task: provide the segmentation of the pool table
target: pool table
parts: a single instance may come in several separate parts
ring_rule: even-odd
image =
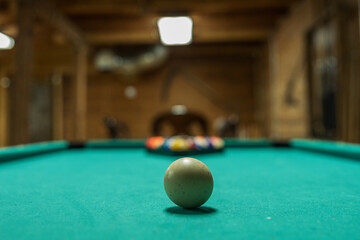
[[[360,239],[360,146],[344,143],[302,140],[294,140],[282,143],[277,143],[261,139],[249,141],[232,139],[226,139],[226,147],[222,152],[201,154],[194,156],[205,163],[212,172],[214,180],[214,189],[211,197],[202,207],[191,210],[182,209],[171,202],[164,191],[163,180],[167,167],[180,156],[159,154],[146,151],[143,140],[89,141],[85,143],[53,142],[11,147],[0,150],[0,240],[28,239],[207,239]]]

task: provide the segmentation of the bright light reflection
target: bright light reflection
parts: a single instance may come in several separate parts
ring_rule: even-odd
[[[161,40],[164,45],[186,45],[191,43],[192,39],[192,32],[193,22],[191,18],[189,17],[164,17],[159,19],[157,23],[158,25]]]
[[[192,163],[191,159],[187,158],[184,158],[183,160],[183,164],[186,165],[191,164]]]
[[[0,49],[12,49],[14,45],[14,39],[0,32]]]

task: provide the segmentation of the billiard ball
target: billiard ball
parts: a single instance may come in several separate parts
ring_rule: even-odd
[[[190,146],[188,142],[184,137],[178,136],[173,136],[175,137],[170,137],[166,142],[165,147],[167,150],[174,151],[186,151],[190,150]]]
[[[194,137],[194,141],[195,147],[199,150],[205,150],[210,148],[211,146],[209,141],[206,137],[202,136],[196,136]]]
[[[146,142],[146,146],[148,149],[152,149],[153,150],[161,148],[164,143],[165,139],[161,136],[156,136],[154,137],[150,137]]]
[[[223,139],[219,137],[215,136],[211,136],[213,137],[210,137],[210,141],[212,146],[213,146],[214,149],[220,149],[224,148],[224,146],[225,144]]]
[[[206,202],[212,194],[213,188],[213,178],[211,173],[208,167],[202,162],[196,159],[188,157],[184,157],[179,159],[175,161],[170,165],[166,171],[164,178],[164,185],[166,193],[170,200],[179,206],[187,209],[196,208],[200,206]]]
[[[196,150],[196,147],[194,141],[192,137],[188,137],[184,140],[186,140],[188,147],[189,150]]]

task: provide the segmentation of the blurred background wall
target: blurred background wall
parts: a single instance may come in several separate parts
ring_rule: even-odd
[[[182,3],[170,3],[163,0],[141,5],[125,1],[116,3],[112,1],[35,1],[36,11],[27,0],[0,0],[0,30],[15,39],[15,47],[9,50],[0,50],[0,146],[22,143],[63,139],[74,140],[109,138],[109,130],[104,121],[106,117],[116,119],[126,130],[125,138],[144,138],[152,135],[152,123],[159,114],[170,111],[174,105],[185,105],[189,111],[198,113],[205,118],[209,126],[209,134],[219,134],[219,127],[232,117],[237,128],[231,137],[284,139],[293,138],[313,138],[360,142],[359,53],[359,22],[357,1],[326,1],[320,0],[272,1],[206,1],[202,5],[186,1]],[[194,20],[194,38],[192,44],[185,46],[161,46],[152,20],[163,14],[163,9],[186,11]]]

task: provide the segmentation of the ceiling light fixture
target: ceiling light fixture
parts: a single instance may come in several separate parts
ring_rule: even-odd
[[[12,49],[15,43],[14,39],[0,32],[0,49]]]
[[[193,22],[191,18],[190,17],[186,17],[182,16],[184,17],[163,17],[159,19],[158,19],[157,23],[160,35],[161,42],[165,45],[187,45],[191,43],[192,41],[192,34]]]

